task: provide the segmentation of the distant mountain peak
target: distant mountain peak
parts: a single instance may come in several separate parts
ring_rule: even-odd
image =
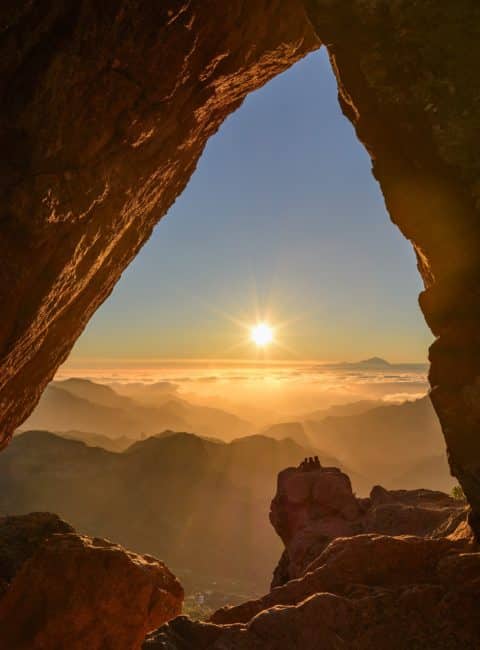
[[[95,383],[91,379],[84,377],[68,377],[64,379],[62,379],[54,380],[55,383],[68,385],[69,384],[87,384],[91,385]]]
[[[364,360],[359,361],[359,365],[370,366],[379,366],[390,367],[392,364],[386,360],[380,357],[375,356]]]
[[[392,364],[386,360],[380,357],[375,356],[355,362],[343,362],[336,364],[329,364],[330,366],[349,369],[384,369],[391,368]]]

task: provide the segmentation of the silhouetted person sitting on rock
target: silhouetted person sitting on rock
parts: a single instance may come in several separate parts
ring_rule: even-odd
[[[307,457],[300,463],[299,468],[302,472],[314,471],[322,467],[319,460],[318,456],[313,457]]]
[[[308,458],[306,458],[300,463],[299,468],[302,472],[304,472],[309,471],[308,462]]]

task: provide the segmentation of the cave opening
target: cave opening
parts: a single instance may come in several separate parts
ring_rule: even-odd
[[[280,2],[9,2],[2,8],[2,214],[0,219],[1,305],[5,305],[0,324],[0,646],[315,648],[319,642],[333,647],[478,646],[478,539],[480,530],[480,420],[478,354],[478,4],[310,0]],[[414,295],[419,289],[409,245],[390,227],[375,183],[369,177],[358,193],[349,163],[364,161],[363,175],[371,165],[349,130],[343,133],[353,148],[337,161],[343,138],[334,121],[328,122],[336,88],[328,66],[322,97],[293,87],[274,93],[314,61],[327,65],[323,53],[301,58],[326,44],[338,84],[339,103],[371,160],[390,218],[413,245],[424,286],[419,305],[435,338],[429,350],[430,399],[439,415],[452,474],[461,482],[452,496],[426,490],[389,490],[376,485],[367,498],[358,486],[373,473],[393,480],[392,466],[407,454],[407,470],[398,478],[399,488],[431,472],[439,457],[447,472],[439,426],[426,392],[425,371],[399,364],[410,348],[390,354],[384,331],[375,328],[380,316],[395,330],[397,343],[406,321],[413,325]],[[97,536],[111,537],[132,548],[164,558],[183,580],[188,596],[185,611],[202,620],[214,610],[210,625],[180,616],[184,592],[176,577],[152,555],[141,556]],[[147,241],[156,223],[170,212],[52,383],[73,345]],[[284,545],[270,585],[276,588],[255,600],[248,599],[264,591],[275,554],[268,518]],[[274,96],[262,126],[250,109]],[[52,509],[74,522],[78,532],[53,513],[9,514]],[[405,273],[412,273],[411,292],[402,309]],[[297,97],[309,111],[288,115]],[[188,184],[206,144],[226,122],[207,148],[192,183]],[[114,357],[90,367],[99,350]],[[150,354],[175,356],[160,367]],[[233,367],[221,363],[227,350],[236,359]],[[433,434],[443,453],[426,445]],[[333,343],[348,354],[340,364]],[[419,436],[411,426],[411,416],[420,420]],[[385,423],[394,449],[385,447]],[[130,310],[120,303],[123,291],[129,298]],[[304,144],[297,154],[288,139]],[[41,423],[54,412],[55,426]],[[143,264],[151,283],[141,281]],[[235,136],[235,123],[248,122]],[[305,401],[306,386],[316,386]]]
[[[448,471],[439,424],[427,397],[425,352],[430,338],[414,297],[421,289],[411,246],[389,221],[379,186],[371,175],[370,160],[338,106],[336,84],[325,49],[313,53],[251,95],[211,139],[186,189],[94,317],[22,430],[47,431],[128,457],[130,445],[137,455],[137,469],[120,467],[108,488],[98,476],[104,466],[98,458],[86,464],[91,484],[82,504],[70,502],[53,482],[60,467],[42,464],[42,451],[36,448],[31,468],[43,475],[42,488],[16,500],[16,511],[53,510],[85,532],[112,538],[134,550],[162,557],[187,586],[190,605],[202,609],[195,594],[213,590],[220,606],[222,593],[239,600],[263,592],[281,545],[268,521],[269,502],[274,493],[277,472],[318,447],[326,463],[347,467],[357,492],[365,496],[376,482],[389,488],[422,486],[449,491],[454,483]],[[284,324],[271,350],[257,352],[245,338],[244,326],[260,318]],[[201,446],[213,440],[233,445],[232,458],[206,470]],[[351,418],[350,430],[323,429],[318,420],[330,415]],[[351,436],[368,424],[372,438],[359,446]],[[137,471],[128,498],[119,477]],[[112,514],[100,521],[97,514],[106,508],[105,499],[118,503]],[[151,501],[157,493],[166,494],[169,506]],[[234,538],[239,551],[222,555],[221,547],[232,549]],[[215,503],[207,514],[201,504]],[[15,443],[4,458],[15,455]],[[213,484],[213,470],[222,488]]]

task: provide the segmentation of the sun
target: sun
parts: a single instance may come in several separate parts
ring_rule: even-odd
[[[251,327],[250,333],[250,337],[257,347],[264,347],[272,342],[274,337],[273,329],[265,322],[261,322]]]

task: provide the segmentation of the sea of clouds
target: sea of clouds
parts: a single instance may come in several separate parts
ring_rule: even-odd
[[[362,400],[381,400],[387,403],[396,403],[420,398],[428,392],[427,372],[428,366],[421,364],[408,364],[390,365],[386,368],[369,368],[315,363],[252,363],[209,360],[151,360],[147,362],[143,360],[84,360],[65,364],[58,372],[56,378],[77,377],[86,378],[99,383],[114,384],[135,382],[148,384],[163,382],[166,390],[197,403],[226,409],[259,420],[270,420],[273,412],[282,417],[291,417],[336,405]]]

